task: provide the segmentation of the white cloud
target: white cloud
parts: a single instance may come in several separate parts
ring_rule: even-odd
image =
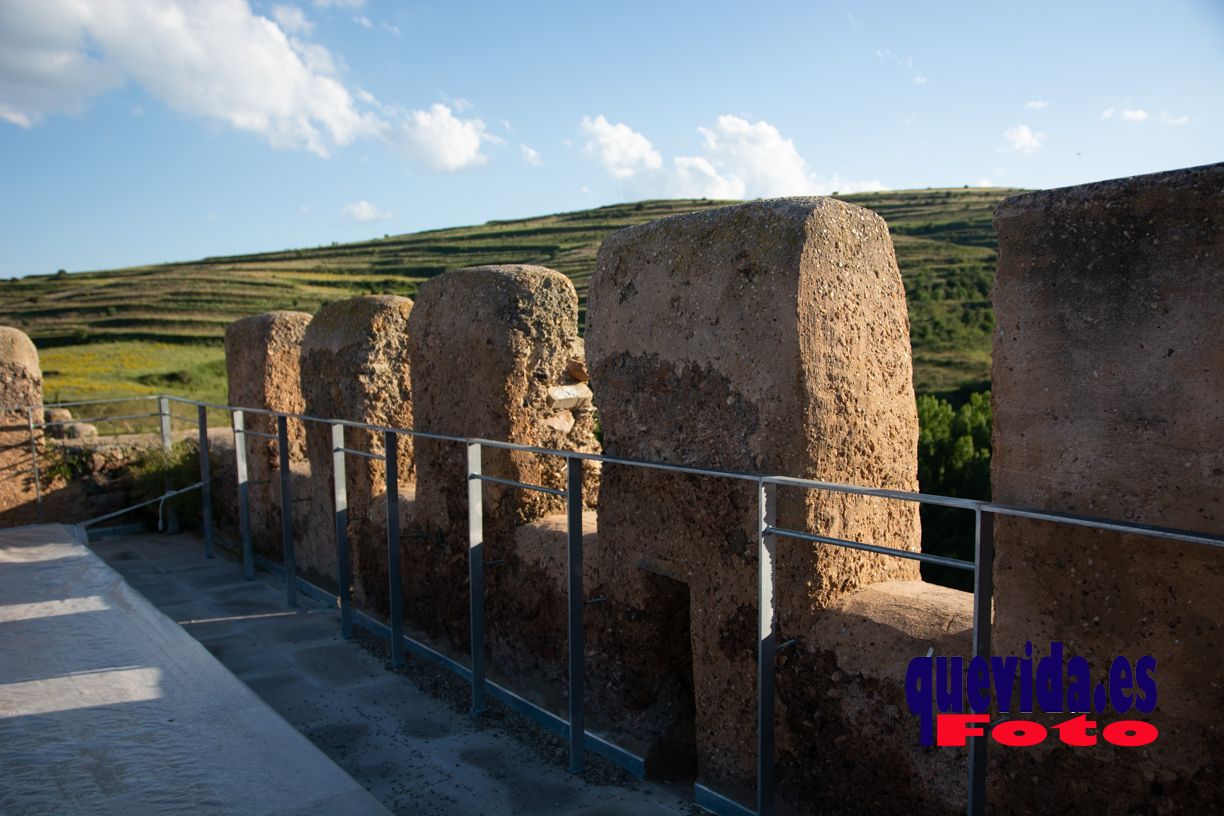
[[[1145,121],[1149,118],[1148,111],[1141,109],[1123,109],[1119,110],[1112,106],[1105,109],[1099,117],[1104,120],[1114,119],[1116,115],[1117,120],[1134,123],[1139,123]]]
[[[990,188],[996,186],[991,180],[987,179],[979,179],[973,186],[977,187],[986,188]]]
[[[456,117],[446,104],[436,103],[427,110],[411,111],[404,122],[398,126],[397,133],[399,140],[411,155],[435,170],[452,172],[485,164],[489,158],[481,152],[482,142],[495,140],[488,132],[483,121],[477,118],[463,119]]]
[[[614,178],[622,180],[627,179],[644,170],[658,169],[662,164],[662,157],[647,138],[623,123],[611,124],[602,114],[593,119],[585,117],[581,120],[580,128],[588,138],[583,151],[589,156],[596,157],[604,167]]]
[[[914,84],[918,84],[920,85],[925,84],[928,80],[926,76],[920,74],[913,77]]]
[[[1045,100],[1033,100],[1025,103],[1023,107],[1030,110],[1038,110],[1047,108],[1050,103]]]
[[[540,166],[544,163],[538,151],[525,144],[520,144],[520,154],[523,161],[530,166]]]
[[[458,97],[452,100],[452,104],[455,110],[461,112],[465,111],[473,107],[472,103],[466,99],[461,97]]]
[[[913,61],[912,57],[902,58],[890,49],[876,49],[875,55],[879,61],[896,65],[906,69],[913,68]]]
[[[178,0],[97,0],[88,4],[71,0],[44,0],[38,3],[0,3],[0,116],[23,127],[35,124],[50,113],[80,110],[88,99],[129,79],[142,86],[149,94],[181,113],[224,121],[235,128],[257,134],[276,147],[301,147],[325,156],[335,147],[378,132],[381,124],[372,115],[359,111],[340,79],[327,49],[291,37],[272,20],[254,14],[245,0],[212,0],[203,4]]]
[[[273,17],[284,31],[291,33],[307,33],[315,26],[305,16],[304,12],[299,7],[283,5],[275,5],[272,10]]]
[[[401,32],[398,26],[388,23],[384,21],[380,24],[381,28],[397,37],[400,36]]]
[[[784,137],[777,128],[765,121],[753,123],[735,116],[720,116],[712,127],[698,127],[703,143],[702,156],[674,156],[667,165],[646,137],[624,124],[610,125],[604,117],[582,119],[581,128],[591,137],[584,149],[587,154],[597,158],[613,178],[623,182],[627,193],[640,197],[698,197],[731,199],[862,191],[885,189],[878,181],[853,182],[834,176],[825,180],[810,171],[792,141]]]
[[[1015,152],[1034,153],[1042,147],[1045,141],[1046,134],[1042,132],[1035,132],[1027,125],[1021,124],[1003,131],[1003,137],[1007,149]]]
[[[391,219],[391,214],[383,211],[375,205],[365,200],[361,200],[343,206],[342,213],[345,217],[360,223],[366,223]]]
[[[1182,126],[1189,123],[1191,121],[1191,117],[1187,115],[1176,117],[1171,116],[1167,111],[1162,111],[1159,116],[1160,121],[1171,126]]]
[[[740,178],[725,178],[710,161],[704,157],[678,156],[673,158],[670,171],[655,177],[645,177],[637,186],[643,195],[692,198],[736,199],[745,198],[745,185]]]
[[[366,0],[312,0],[315,6],[321,8],[334,7],[359,8],[364,6]]]
[[[375,24],[367,17],[363,15],[351,17],[351,21],[362,27],[368,29],[373,29]]]

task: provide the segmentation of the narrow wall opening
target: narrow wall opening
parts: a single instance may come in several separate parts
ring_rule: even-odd
[[[655,620],[659,642],[658,653],[662,658],[653,677],[660,706],[662,727],[645,755],[647,778],[676,783],[690,783],[697,778],[697,759],[693,662],[689,585],[683,581],[654,572],[647,572],[645,579],[650,600],[649,613]]]

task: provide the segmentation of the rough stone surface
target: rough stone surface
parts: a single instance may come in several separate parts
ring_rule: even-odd
[[[1002,503],[1224,534],[1224,217],[1224,164],[1014,196],[1001,204],[994,217],[1001,251],[995,288],[993,496]],[[1112,790],[1110,812],[1204,812],[1221,808],[1224,785],[1224,686],[1220,684],[1219,655],[1224,652],[1224,560],[1216,549],[1030,521],[999,519],[997,533],[995,652],[1020,654],[1029,639],[1044,654],[1051,640],[1064,641],[1068,653],[1088,657],[1098,678],[1115,655],[1156,657],[1159,706],[1150,718],[1162,731],[1159,742],[1140,751],[1032,751],[997,779],[997,796],[1015,800],[1018,810],[1033,806],[1030,767],[1058,763],[1064,808],[1103,811],[1097,794],[1103,786]]]
[[[244,318],[231,323],[226,332],[225,344],[229,405],[302,414],[304,408],[300,372],[301,346],[311,315],[302,312],[276,311]],[[279,561],[282,557],[279,449],[277,441],[251,435],[247,439],[249,500],[252,541],[255,551]],[[290,465],[300,472],[306,468],[305,429],[299,421],[288,421]],[[248,431],[276,435],[277,425],[274,417],[252,413],[244,415],[244,426]],[[319,554],[306,549],[297,557],[306,568],[314,567]]]
[[[776,679],[779,687],[778,772],[784,800],[798,813],[964,814],[966,794],[966,753],[962,750],[921,747],[918,723],[905,702],[905,675],[910,659],[933,652],[938,655],[972,654],[972,594],[916,581],[891,581],[871,585],[842,597],[824,611],[796,647],[781,652]]]
[[[827,198],[769,200],[671,218],[620,231],[603,242],[592,281],[588,319],[588,361],[608,454],[703,467],[795,475],[843,483],[915,490],[917,425],[904,292],[885,223],[870,211]],[[594,593],[609,596],[608,618],[618,621],[597,642],[610,677],[607,705],[641,709],[670,704],[659,691],[680,662],[675,621],[689,619],[699,776],[724,788],[751,781],[755,760],[756,486],[741,482],[609,466],[604,471],[599,510],[599,550],[606,561]],[[806,638],[818,611],[859,587],[885,580],[918,578],[911,561],[789,540],[779,546],[777,594],[782,636]],[[778,518],[782,526],[910,550],[920,547],[916,506],[819,492],[781,491]]]
[[[71,411],[66,408],[53,408],[44,410],[44,423],[57,423],[55,424],[50,424],[45,428],[45,432],[48,437],[55,438],[64,438],[66,434],[65,429],[67,424],[73,419]]]
[[[538,266],[508,265],[458,269],[422,283],[409,323],[408,346],[414,381],[414,428],[463,438],[484,438],[560,450],[599,451],[589,388],[569,376],[570,361],[583,353],[578,334],[578,299],[571,280],[558,272]],[[416,511],[424,536],[407,542],[411,562],[420,564],[419,585],[407,593],[417,609],[412,617],[423,622],[449,619],[454,640],[466,640],[466,595],[456,590],[466,583],[468,518],[466,448],[459,443],[420,439],[417,444],[418,490]],[[495,484],[484,485],[485,559],[506,561],[489,575],[487,601],[495,635],[502,627],[534,641],[516,612],[533,592],[534,574],[514,553],[514,528],[544,516],[564,511],[565,499]],[[485,447],[481,463],[485,474],[561,490],[567,485],[564,459]],[[598,472],[588,467],[585,494],[587,506],[594,506]]]
[[[0,326],[0,513],[35,500],[35,493],[29,432],[29,417],[23,406],[40,406],[42,402],[42,378],[37,350],[29,337],[16,328]],[[36,445],[42,450],[42,432],[35,431]]]
[[[91,440],[98,438],[98,431],[96,425],[89,423],[73,422],[64,426],[64,433],[66,438],[77,440]]]
[[[309,323],[303,342],[301,365],[302,388],[308,415],[349,420],[390,428],[412,428],[412,392],[407,344],[409,315],[413,308],[412,299],[382,295],[359,297],[324,305]],[[349,455],[346,464],[346,482],[355,602],[385,611],[388,587],[385,529],[369,516],[376,498],[385,493],[386,467],[383,461]],[[307,446],[314,492],[310,504],[310,521],[303,535],[307,551],[319,554],[316,569],[334,583],[336,573],[333,516],[332,447],[330,426],[310,422],[307,427]],[[383,433],[350,428],[345,431],[347,448],[377,455],[385,454]],[[414,475],[413,438],[402,435],[398,439],[398,482],[407,494]]]

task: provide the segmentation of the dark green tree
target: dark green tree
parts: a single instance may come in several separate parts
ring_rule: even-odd
[[[989,391],[971,394],[966,402],[958,408],[938,397],[923,395],[917,401],[920,430],[918,448],[919,485],[923,492],[955,497],[990,500],[990,467],[992,422]],[[923,504],[920,512],[923,531],[923,551],[971,561],[974,554],[974,515],[969,511]],[[972,587],[971,574],[964,571],[923,565],[923,577],[933,582],[964,589]]]

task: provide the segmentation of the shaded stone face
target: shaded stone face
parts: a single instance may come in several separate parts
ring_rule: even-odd
[[[301,364],[302,389],[307,414],[332,419],[344,419],[393,428],[412,428],[412,394],[407,347],[408,318],[414,303],[408,298],[382,295],[357,297],[323,306],[308,325],[303,341]],[[354,578],[354,599],[383,610],[387,596],[387,560],[384,522],[371,520],[377,504],[385,494],[386,468],[383,461],[349,455],[346,465],[349,532]],[[310,504],[314,520],[304,532],[312,547],[329,554],[331,565],[335,563],[332,484],[332,447],[330,426],[309,422],[306,427],[307,445],[315,492]],[[411,500],[414,469],[412,438],[401,435],[398,442],[399,460],[397,478],[404,500]],[[346,448],[378,455],[385,453],[382,433],[350,428],[346,430]]]
[[[769,200],[671,218],[618,232],[603,242],[591,286],[587,339],[589,367],[608,455],[712,468],[794,475],[842,483],[915,490],[917,425],[904,294],[886,224],[872,212],[828,198]],[[755,755],[756,553],[757,496],[755,484],[609,466],[604,469],[599,510],[601,581],[592,591],[606,594],[636,623],[619,625],[604,643],[611,664],[624,657],[629,686],[642,686],[660,652],[677,648],[663,636],[669,613],[658,604],[684,605],[690,617],[696,731],[701,777],[714,783],[750,782]],[[918,578],[916,564],[905,560],[785,540],[779,546],[776,593],[783,636],[808,632],[817,612],[861,586],[896,578]],[[909,550],[920,547],[916,506],[825,493],[781,491],[778,518],[781,526]],[[653,573],[684,585],[663,602]]]
[[[578,338],[578,300],[572,281],[556,271],[526,264],[460,268],[422,283],[409,321],[408,348],[414,380],[414,428],[463,438],[485,438],[559,450],[598,451],[590,388],[570,374],[583,359],[582,341]],[[463,639],[467,598],[454,590],[466,583],[468,514],[466,448],[460,443],[418,439],[416,452],[419,481],[414,518],[425,534],[407,546],[419,549],[405,557],[418,564],[419,585],[407,593],[421,620],[449,617],[437,614],[439,607],[453,610],[456,638]],[[564,510],[564,498],[487,483],[483,489],[484,530],[487,559],[514,560],[513,534],[515,527]],[[483,448],[481,469],[488,475],[558,489],[566,487],[566,465],[562,458]],[[509,585],[528,580],[515,563],[499,568],[489,583],[489,606],[494,609],[506,593],[521,596],[526,587],[512,592]],[[586,504],[593,507],[598,473],[593,467],[587,474]]]
[[[16,328],[0,326],[0,475],[0,512],[22,505],[35,499],[32,452],[30,444],[29,415],[24,406],[42,406],[42,377],[37,350],[27,335]],[[37,449],[42,450],[42,431],[35,431]],[[44,419],[37,410],[33,418],[36,423]]]
[[[238,407],[257,408],[301,414],[305,408],[301,390],[300,366],[302,342],[311,316],[302,312],[276,311],[240,319],[230,324],[226,331],[225,346],[229,404]],[[247,439],[249,500],[252,543],[255,551],[276,560],[281,560],[281,509],[278,442],[250,435]],[[290,464],[296,475],[295,482],[306,484],[309,474],[305,446],[305,429],[300,422],[291,419],[288,423]],[[250,413],[244,415],[244,428],[255,432],[276,435],[277,425],[274,417]],[[306,569],[320,569],[319,554],[305,548],[300,557]]]
[[[997,325],[993,353],[994,432],[992,466],[992,496],[1002,503],[1218,533],[1224,532],[1224,238],[1224,163],[1203,167],[1015,196],[1002,203],[995,214],[1001,252],[993,297]],[[995,653],[1020,653],[1028,639],[1043,650],[1054,639],[1093,662],[1094,680],[1104,675],[1114,655],[1156,657],[1159,707],[1151,718],[1163,732],[1157,744],[1117,755],[1108,783],[1123,813],[1144,806],[1187,811],[1210,809],[1210,786],[1218,808],[1218,777],[1202,777],[1202,768],[1222,766],[1224,692],[1219,683],[1218,657],[1224,650],[1224,558],[1209,548],[1001,517],[996,532]],[[1104,779],[1073,787],[1067,808],[1086,805]]]

